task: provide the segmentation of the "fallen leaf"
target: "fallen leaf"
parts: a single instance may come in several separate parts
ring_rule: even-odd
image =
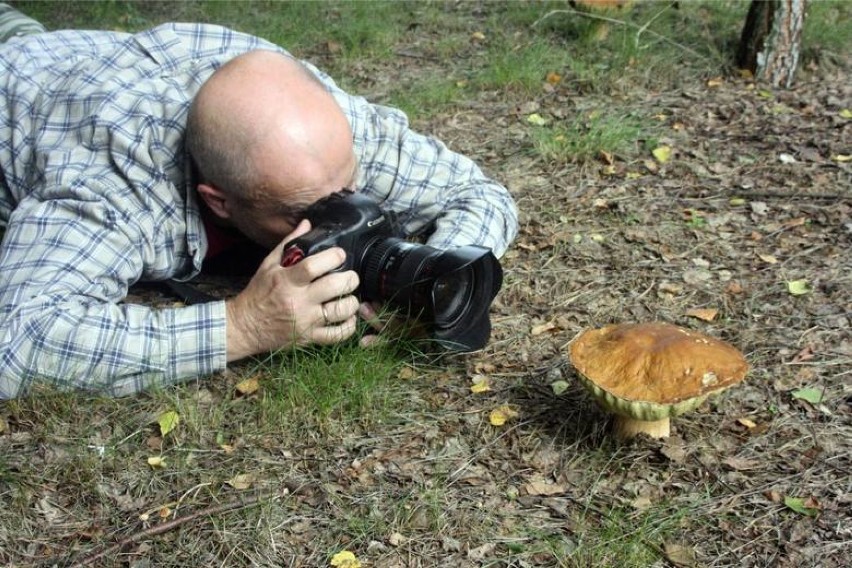
[[[508,405],[503,405],[490,411],[489,420],[492,426],[502,426],[509,420],[517,416],[518,412],[513,409]]]
[[[256,375],[240,381],[235,387],[238,393],[244,396],[252,394],[258,391],[260,387],[259,379],[260,378]]]
[[[559,327],[552,321],[537,325],[532,328],[530,332],[532,336],[537,336],[556,329]]]
[[[178,413],[174,411],[166,411],[159,416],[157,420],[160,428],[161,436],[164,437],[173,430],[179,423],[180,419]]]
[[[818,503],[812,499],[804,499],[795,497],[785,496],[784,501],[785,506],[800,514],[808,516],[815,516],[819,513]]]
[[[791,363],[797,363],[806,361],[810,360],[814,358],[814,352],[812,346],[807,346],[804,348],[795,355],[791,361]]]
[[[161,456],[152,456],[147,458],[147,462],[149,466],[155,469],[160,469],[165,467],[166,463],[165,459]]]
[[[471,385],[470,390],[472,393],[477,394],[489,391],[491,390],[489,378],[483,375],[476,375],[471,378],[473,384]]]
[[[731,456],[724,459],[723,463],[732,469],[738,471],[745,471],[757,469],[760,465],[759,460],[752,460],[745,458],[740,458],[735,456]]]
[[[632,507],[638,510],[643,510],[649,508],[653,504],[651,499],[647,496],[639,496],[630,503]]]
[[[549,121],[537,113],[533,113],[527,116],[527,122],[536,126],[545,126]]]
[[[718,310],[710,308],[700,308],[698,309],[691,309],[686,312],[687,316],[696,318],[705,321],[710,322],[714,320],[718,314]]]
[[[804,279],[789,281],[786,283],[788,292],[792,295],[803,295],[807,294],[811,291],[808,285],[808,281]]]
[[[546,81],[551,85],[557,85],[561,81],[562,77],[560,74],[553,72],[548,72],[546,76]]]
[[[767,254],[758,254],[757,256],[764,262],[768,264],[777,264],[778,260],[775,256]]]
[[[804,388],[798,389],[791,393],[792,397],[799,400],[803,400],[812,404],[818,404],[823,401],[824,393],[822,389],[811,387]]]
[[[224,482],[233,488],[239,490],[244,490],[250,488],[253,483],[255,482],[255,478],[253,474],[238,474]]]
[[[541,496],[550,496],[564,493],[566,489],[564,485],[543,480],[533,480],[523,485],[521,489],[525,492],[526,495]]]
[[[755,422],[747,418],[738,418],[737,422],[746,427],[750,429],[754,429],[757,425]]]
[[[690,547],[678,544],[670,543],[664,543],[664,552],[667,560],[678,567],[691,567],[696,565],[695,560],[695,551]]]
[[[706,83],[709,88],[713,88],[718,87],[724,84],[724,80],[720,77],[718,77],[714,78],[708,79]]]
[[[837,162],[844,163],[852,161],[852,155],[844,154],[838,154],[831,157],[833,158],[831,159]]]
[[[6,431],[8,427],[6,422],[4,418],[0,416],[0,434],[1,434]]]
[[[658,162],[662,164],[667,162],[671,158],[672,152],[672,148],[667,145],[661,145],[653,150],[652,153]]]
[[[550,385],[554,394],[554,395],[558,396],[564,393],[569,387],[569,383],[563,380],[559,380],[554,382]]]
[[[725,289],[726,293],[734,295],[738,295],[744,292],[742,285],[739,282],[733,281],[727,285]]]
[[[361,568],[361,563],[351,551],[343,550],[333,556],[330,562],[330,566],[337,568]]]
[[[471,39],[475,41],[483,41],[487,38],[486,37],[484,33],[479,31],[476,31],[471,34]]]
[[[848,109],[849,108],[844,108],[839,111],[839,115],[840,117],[848,119],[852,119],[852,110]]]
[[[483,560],[486,556],[493,552],[496,547],[496,543],[487,543],[475,548],[473,548],[468,550],[467,555],[467,559],[475,561],[479,561]]]
[[[417,374],[414,368],[410,366],[406,365],[407,366],[403,366],[397,374],[397,378],[404,380],[409,380],[415,378]]]

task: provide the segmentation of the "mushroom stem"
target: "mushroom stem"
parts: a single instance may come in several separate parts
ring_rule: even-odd
[[[666,438],[670,436],[670,419],[667,417],[659,420],[651,421],[643,421],[619,415],[615,417],[613,428],[617,438],[623,440],[628,440],[635,437],[640,434],[644,433],[653,438]]]

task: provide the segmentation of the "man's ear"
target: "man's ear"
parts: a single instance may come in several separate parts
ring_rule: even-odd
[[[214,186],[201,183],[197,187],[197,191],[210,210],[217,216],[223,219],[228,219],[230,215],[228,204],[228,196],[221,190]]]

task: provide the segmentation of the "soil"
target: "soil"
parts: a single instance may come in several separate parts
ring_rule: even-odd
[[[685,78],[679,87],[661,91],[638,88],[612,95],[585,94],[567,78],[558,84],[542,83],[542,92],[531,100],[486,93],[435,119],[413,122],[418,130],[436,134],[454,149],[471,156],[514,193],[521,213],[520,235],[503,260],[505,283],[493,307],[493,340],[483,351],[442,361],[442,368],[419,378],[403,377],[420,410],[384,430],[354,431],[335,440],[335,447],[256,448],[255,459],[292,459],[286,519],[261,529],[277,546],[225,550],[200,544],[193,560],[187,538],[228,538],[228,521],[214,522],[215,534],[201,524],[127,544],[122,562],[240,565],[328,566],[327,535],[335,533],[339,548],[352,548],[366,566],[603,566],[619,560],[606,554],[645,526],[641,543],[655,560],[635,565],[845,567],[852,547],[852,258],[852,121],[840,112],[852,108],[852,83],[847,62],[827,69],[805,69],[793,88],[776,91],[741,78]],[[751,367],[746,380],[672,422],[672,436],[661,441],[643,437],[623,444],[612,439],[609,416],[597,407],[578,381],[565,347],[582,330],[612,323],[666,321],[723,339],[743,351]],[[673,154],[663,163],[648,148],[583,163],[542,157],[534,153],[527,116],[558,117],[617,107],[657,117],[660,135],[654,146],[669,145]],[[50,524],[63,511],[56,498],[34,502],[31,543],[0,555],[12,567],[59,553],[69,541]],[[0,452],[24,452],[26,424],[7,413],[8,435],[0,435]],[[392,69],[354,69],[365,76],[398,77],[431,64],[406,55]],[[357,532],[347,511],[377,512],[387,532]],[[85,520],[75,527],[74,551],[92,550],[104,542],[102,532],[80,540]],[[488,413],[505,404],[511,411],[504,426],[492,426]],[[485,376],[491,390],[476,395],[469,388]],[[124,515],[133,521],[138,503],[124,503]],[[0,531],[0,542],[12,547],[13,536]],[[113,541],[134,532],[106,533]]]

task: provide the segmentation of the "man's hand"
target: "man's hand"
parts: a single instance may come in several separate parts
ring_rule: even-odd
[[[359,305],[357,298],[352,295],[359,285],[358,275],[355,271],[329,272],[344,263],[346,252],[336,247],[310,256],[287,268],[280,266],[281,255],[287,243],[310,230],[310,223],[303,220],[292,233],[267,256],[245,289],[234,298],[227,301],[227,360],[232,361],[279,348],[313,343],[332,344],[350,337],[356,331],[356,315]]]

